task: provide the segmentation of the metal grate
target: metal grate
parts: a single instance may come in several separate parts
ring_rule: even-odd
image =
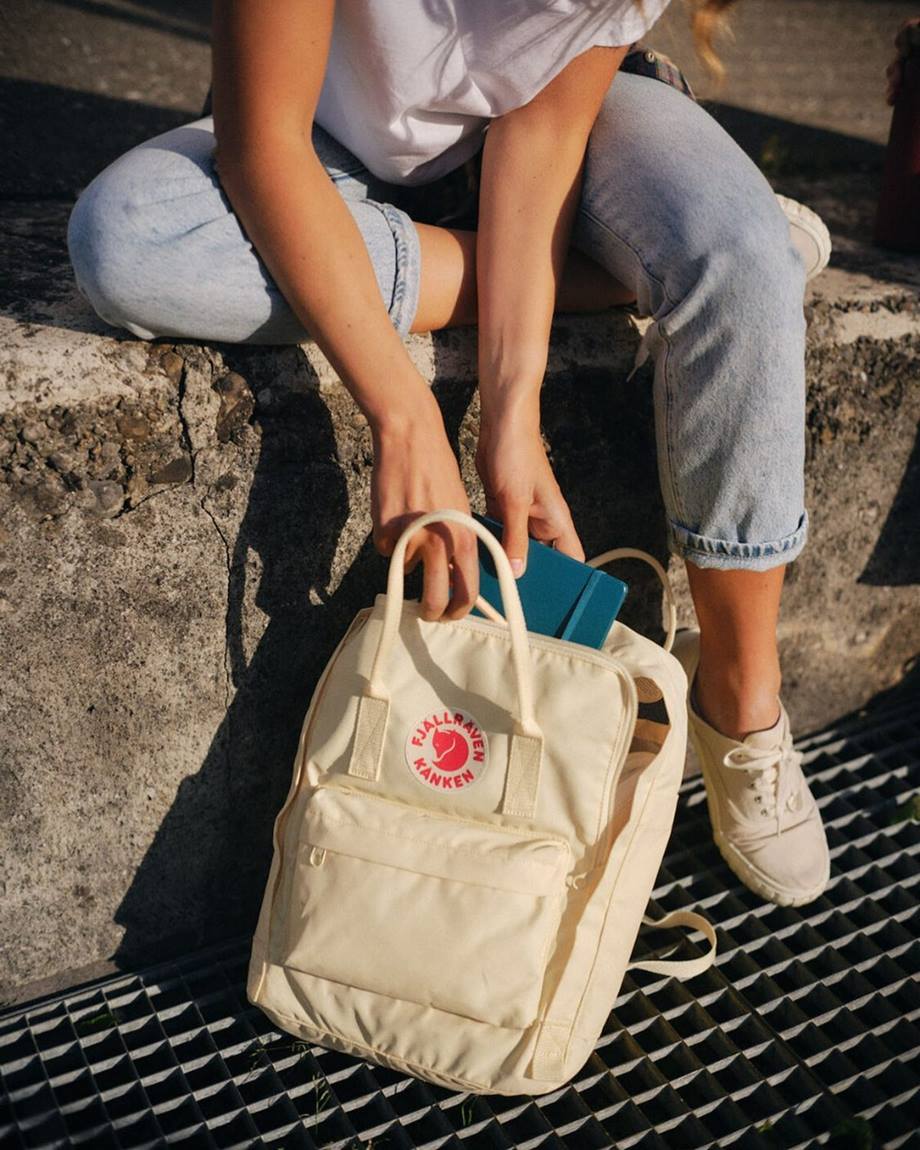
[[[701,781],[686,780],[672,840],[655,891],[656,910],[699,907],[718,924],[720,955],[713,970],[685,984],[640,972],[627,977],[598,1047],[568,1087],[539,1098],[482,1097],[453,1093],[297,1040],[276,1030],[244,997],[248,938],[135,974],[108,978],[0,1014],[0,1144],[4,1147],[273,1147],[339,1150],[460,1150],[659,1148],[844,1146],[917,1146],[920,1123],[920,865],[920,826],[907,803],[920,792],[920,704],[914,695],[799,743],[828,828],[834,864],[830,888],[817,902],[800,909],[767,905],[738,883],[719,858],[710,838]]]

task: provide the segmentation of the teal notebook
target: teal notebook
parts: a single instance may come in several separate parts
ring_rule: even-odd
[[[627,585],[617,578],[572,558],[539,541],[530,539],[525,574],[516,581],[528,630],[564,639],[599,649],[607,636],[627,593]],[[504,614],[494,561],[484,544],[479,541],[480,593],[487,602]],[[501,540],[502,524],[488,517],[474,513],[475,518]]]

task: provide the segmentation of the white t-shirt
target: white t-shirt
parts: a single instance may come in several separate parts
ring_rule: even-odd
[[[433,180],[463,163],[478,150],[488,121],[528,102],[575,57],[594,45],[627,46],[645,34],[667,5],[668,0],[488,0],[337,0],[330,53],[315,119],[378,176],[393,183],[418,184]]]

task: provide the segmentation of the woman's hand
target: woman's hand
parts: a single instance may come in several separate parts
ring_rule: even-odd
[[[485,490],[488,514],[504,524],[502,542],[517,577],[524,572],[528,546],[528,534],[545,543],[554,543],[558,550],[583,562],[585,553],[574,527],[570,511],[553,473],[541,440],[538,406],[530,402],[526,409],[482,421],[476,456],[476,465]]]
[[[390,556],[401,533],[410,522],[430,510],[451,508],[469,513],[469,504],[456,459],[446,435],[438,404],[427,388],[403,411],[390,410],[386,419],[371,423],[374,445],[371,499],[374,544],[381,554]],[[478,593],[478,554],[476,537],[470,529],[447,523],[436,523],[416,533],[407,544],[405,571],[412,571],[420,560],[424,563],[424,586],[421,602],[421,615],[427,620],[460,618],[470,610]],[[454,596],[447,594],[452,583]]]

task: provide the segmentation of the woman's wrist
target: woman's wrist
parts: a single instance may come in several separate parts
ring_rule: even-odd
[[[481,433],[487,429],[512,423],[523,431],[540,431],[540,382],[519,379],[497,384],[493,381],[485,383],[480,379],[480,423]]]
[[[361,405],[375,440],[397,441],[421,432],[429,432],[433,429],[443,430],[443,420],[438,403],[425,380],[419,376],[392,390],[384,399],[367,402]]]

